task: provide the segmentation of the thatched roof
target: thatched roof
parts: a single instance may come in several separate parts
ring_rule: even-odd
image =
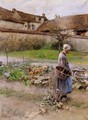
[[[31,22],[37,22],[36,19],[36,17],[39,17],[39,21],[41,21],[41,18],[44,18],[44,22],[45,21],[49,20],[44,16],[35,15],[26,13],[16,10],[16,11],[19,15],[21,17],[22,21]]]
[[[15,9],[12,10],[12,11],[5,9],[1,7],[0,8],[0,19],[3,20],[9,21],[18,22],[18,23],[21,22],[21,23],[26,22],[37,22],[36,20],[36,16],[37,18],[38,16],[40,21],[42,17],[43,19],[44,17],[44,21],[45,21],[49,20],[44,16],[35,15],[22,12]]]
[[[54,20],[50,20],[45,22],[41,25],[40,26],[37,30],[37,31],[42,32],[48,32],[52,29],[54,29],[55,24],[56,24]]]
[[[7,10],[1,7],[0,8],[0,19],[5,20],[11,20],[12,18],[12,14],[10,10]]]
[[[78,30],[83,30],[88,29],[88,14],[83,14],[81,15],[67,16],[65,17],[57,18],[53,20],[43,23],[38,29],[37,31],[44,31],[42,32],[46,31],[50,31],[52,27],[54,29],[56,27],[62,30],[67,30],[71,29]]]

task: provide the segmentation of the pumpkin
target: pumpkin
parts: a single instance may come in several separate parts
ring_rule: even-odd
[[[33,75],[35,73],[32,71],[28,73],[31,75]]]
[[[35,72],[35,74],[37,74],[41,72],[41,70],[40,69],[36,69]]]

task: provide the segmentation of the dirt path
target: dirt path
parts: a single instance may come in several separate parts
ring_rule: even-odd
[[[37,86],[26,86],[22,83],[18,82],[10,82],[5,79],[6,78],[0,77],[0,120],[57,120],[61,119],[62,120],[88,120],[88,91],[78,91],[74,90],[71,95],[70,93],[71,100],[67,103],[64,105],[70,109],[65,109],[63,110],[59,109],[58,111],[54,109],[51,107],[48,108],[48,106],[47,106],[48,112],[44,114],[43,115],[39,113],[40,103],[41,105],[44,95],[46,95],[47,94],[48,88],[41,87]],[[33,61],[35,62],[31,62],[31,64],[38,65],[49,65],[56,66],[57,64],[57,62],[47,61]],[[0,60],[2,60],[5,64],[4,58],[5,60],[5,57],[1,57]],[[19,62],[22,60],[16,58],[17,62]],[[10,62],[12,62],[16,59],[12,58]],[[88,65],[82,67],[88,67]]]
[[[71,96],[74,100],[69,103],[69,106],[72,108],[69,110],[59,110],[57,111],[53,110],[49,111],[45,114],[44,115],[40,114],[39,113],[39,106],[40,102],[36,101],[38,102],[28,101],[20,100],[15,97],[6,97],[5,95],[1,95],[0,98],[0,109],[2,116],[1,114],[1,118],[0,120],[60,120],[58,119],[65,120],[88,120],[88,102],[87,97],[88,97],[88,93],[82,94],[78,92],[78,94],[76,91],[76,95],[75,97],[75,92],[73,92]],[[80,101],[78,100],[79,98],[80,100]],[[87,106],[84,105],[86,105],[87,103]]]
[[[6,88],[4,89],[10,89],[14,91],[14,90],[18,92],[28,93],[32,94],[36,94],[45,95],[47,93],[47,89],[42,87],[32,86],[26,86],[22,83],[24,82],[15,82],[17,81],[11,82],[10,80],[10,82],[3,77],[1,77],[0,80],[0,88],[2,89]]]
[[[22,62],[23,60],[19,58],[11,57],[9,57],[8,60],[8,62]],[[7,62],[6,56],[4,56],[0,55],[0,62],[1,60],[3,64],[6,64]]]
[[[43,114],[39,114],[39,107],[42,102],[43,98],[42,96],[46,94],[47,92],[47,88],[36,87],[32,86],[24,86],[23,83],[17,82],[8,82],[4,79],[1,78],[0,81],[0,118],[1,116],[0,120],[60,120],[58,119],[65,120],[75,120],[73,119],[82,120],[88,120],[88,91],[78,91],[74,90],[70,95],[71,99],[68,103],[65,104],[69,109],[60,110],[60,108],[58,111],[53,109],[49,107],[49,109],[47,106],[48,112],[42,115]]]
[[[47,60],[33,59],[25,59],[24,61],[26,61],[30,62],[31,65],[43,65],[41,66],[45,65],[54,67],[57,66],[57,60]],[[88,64],[70,64],[70,66],[71,68],[78,67],[86,68],[88,71]],[[22,60],[22,58],[10,57],[8,58],[8,62],[23,62],[23,58]],[[7,60],[6,62],[6,56],[4,56],[0,55],[0,62],[1,60],[3,64],[6,64]]]

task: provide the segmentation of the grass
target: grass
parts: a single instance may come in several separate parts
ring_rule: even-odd
[[[72,106],[76,108],[88,109],[88,103],[86,103],[82,101],[69,101],[67,104],[71,106],[72,108]]]
[[[9,52],[9,56],[18,57],[22,58],[22,56],[23,54],[25,58],[41,59],[56,60],[58,59],[58,52],[59,54],[58,50],[45,49],[42,49],[38,50],[28,50],[30,51],[27,50],[22,52],[20,51],[13,52]],[[73,51],[71,51],[67,56],[69,62],[73,63],[77,64],[75,63],[80,64],[88,64],[88,53],[84,53]]]
[[[4,95],[8,97],[15,97],[21,100],[29,101],[33,100],[31,101],[42,101],[42,100],[44,96],[45,95],[37,95],[29,93],[25,93],[16,91],[11,89],[5,88],[0,88],[0,95]]]
[[[84,53],[73,51],[71,51],[68,55],[67,57],[69,61],[70,62],[74,63],[77,64],[75,63],[82,64],[88,64],[88,53]]]
[[[56,50],[55,50],[41,49],[39,50],[34,50],[24,51],[23,53],[26,58],[30,58],[41,59],[49,59],[56,60],[58,55],[58,51]],[[18,51],[19,52],[10,52],[9,55],[12,56],[18,57],[22,56],[22,52]]]

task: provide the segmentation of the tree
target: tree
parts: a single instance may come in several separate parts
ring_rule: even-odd
[[[60,53],[61,47],[63,44],[64,39],[68,36],[66,34],[62,34],[62,30],[59,28],[58,27],[54,28],[51,32],[51,36],[53,36],[57,41],[58,39],[58,49]]]
[[[65,40],[68,36],[68,34],[67,34],[60,28],[58,20],[55,19],[53,20],[48,21],[45,25],[44,31],[47,32],[49,32],[50,36],[54,37],[57,41],[58,39],[58,43],[60,43],[58,45],[58,49],[60,53],[61,47],[61,45],[63,45],[64,38]]]

